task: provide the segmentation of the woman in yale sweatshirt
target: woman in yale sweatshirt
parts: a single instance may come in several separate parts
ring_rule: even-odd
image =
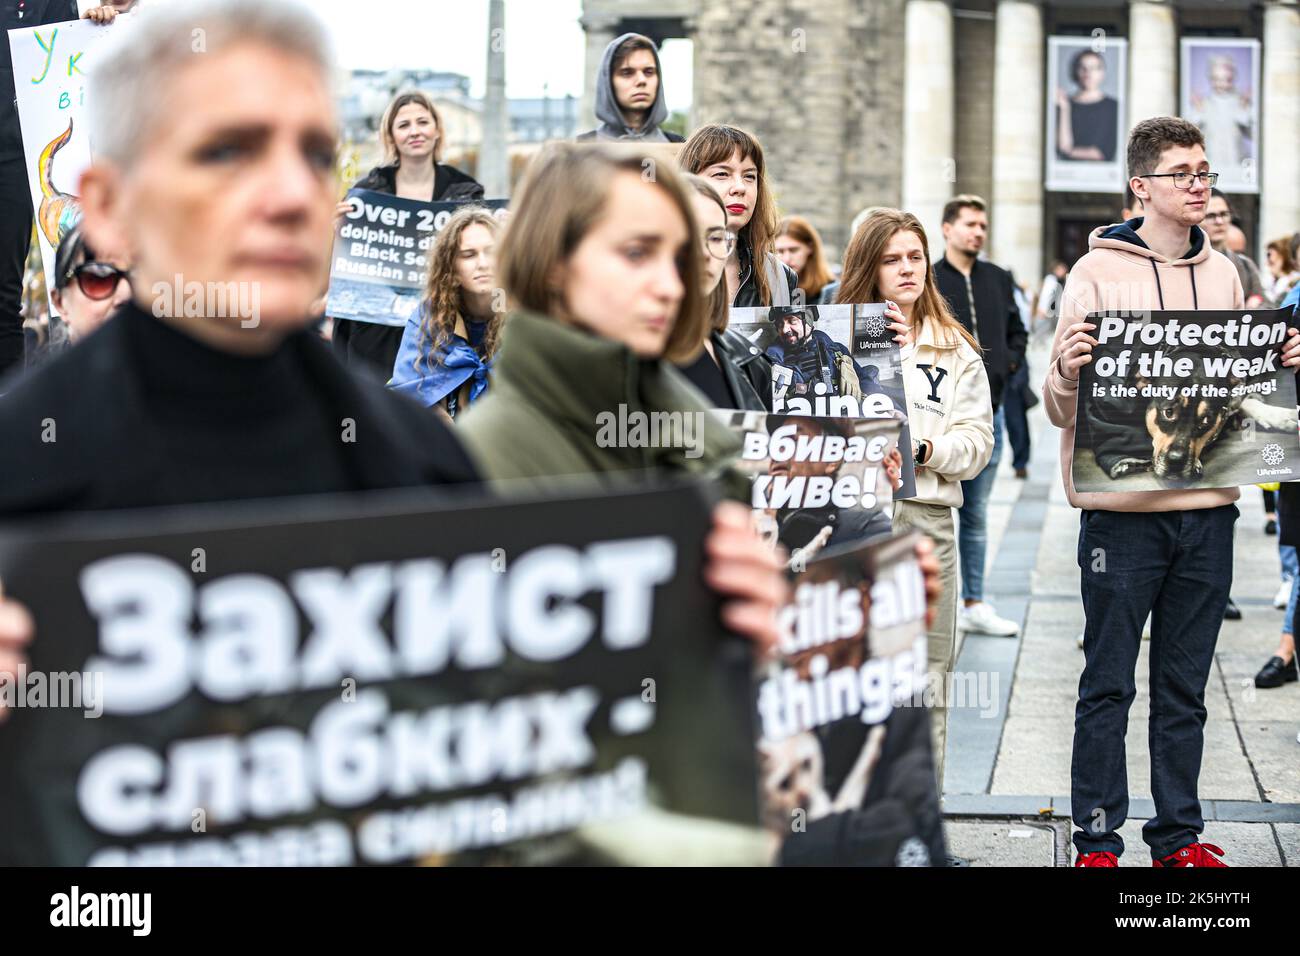
[[[940,561],[943,589],[928,636],[930,680],[936,690],[933,726],[934,759],[938,777],[942,783],[946,716],[946,687],[938,681],[951,672],[954,662],[957,585],[953,511],[963,503],[961,482],[975,477],[987,465],[993,450],[992,409],[988,380],[977,344],[955,318],[933,282],[926,235],[917,217],[895,209],[878,209],[856,231],[845,252],[843,274],[837,300],[842,303],[886,302],[894,331],[902,342],[902,365],[916,468],[916,497],[895,503],[893,529],[917,528],[932,537]]]

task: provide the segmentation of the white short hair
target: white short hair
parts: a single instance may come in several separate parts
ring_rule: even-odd
[[[100,50],[88,81],[90,138],[95,154],[127,167],[135,158],[155,123],[163,121],[162,105],[174,75],[197,55],[216,52],[242,42],[258,42],[305,58],[320,69],[324,82],[332,89],[334,77],[332,52],[327,33],[319,18],[296,0],[170,0],[141,5],[129,29],[117,29]]]

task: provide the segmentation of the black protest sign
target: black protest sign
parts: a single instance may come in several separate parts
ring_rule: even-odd
[[[462,202],[422,202],[364,189],[351,189],[347,197],[354,206],[338,223],[332,256],[326,313],[333,317],[402,327],[422,298],[428,270],[428,257],[436,237],[453,213],[469,204]],[[484,200],[471,204],[491,209],[499,219],[507,213],[507,200]]]
[[[945,852],[930,744],[929,711],[924,705],[927,669],[924,577],[915,555],[917,535],[913,533],[826,553],[793,577],[793,600],[779,614],[781,641],[777,660],[766,667],[758,689],[759,747],[765,825],[780,842],[779,861],[787,865],[942,865]]]
[[[141,865],[637,862],[739,862],[764,839],[758,826],[750,645],[722,631],[715,597],[700,581],[711,494],[701,485],[592,498],[430,507],[428,496],[388,495],[366,504],[344,499],[179,510],[165,520],[150,514],[81,517],[75,523],[6,532],[0,540],[0,570],[8,594],[29,607],[37,623],[29,673],[86,675],[102,684],[98,715],[69,707],[17,707],[0,733],[0,860],[7,863]]]
[[[899,411],[904,415],[902,487],[894,494],[897,499],[915,497],[915,473],[907,415],[900,350],[888,326],[883,303],[870,304],[805,305],[731,309],[729,327],[734,328],[770,359],[773,366],[773,410],[777,413],[818,416],[879,418]]]
[[[889,508],[893,494],[885,460],[898,445],[902,417],[896,412],[891,418],[837,418],[718,410],[715,414],[740,438],[741,452],[736,468],[751,478],[751,502],[760,530],[770,539],[781,542],[796,563],[809,561],[823,548],[861,542],[872,536],[889,530]]]
[[[1157,311],[1141,315],[1111,312],[1088,315],[1098,342],[1092,361],[1081,367],[1072,476],[1075,489],[1082,492],[1149,491],[1176,488],[1212,488],[1300,478],[1300,440],[1297,436],[1296,388],[1294,372],[1281,366],[1281,351],[1291,320],[1290,310],[1248,311]]]

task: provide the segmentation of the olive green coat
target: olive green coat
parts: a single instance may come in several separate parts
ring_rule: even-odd
[[[724,478],[728,494],[748,500],[747,485],[731,467],[739,452],[739,440],[713,415],[703,396],[669,363],[638,358],[624,345],[551,319],[520,312],[507,318],[489,392],[459,418],[457,430],[485,477],[501,490],[530,491],[570,488],[583,478],[604,487],[615,487],[657,476]],[[659,425],[658,442],[651,443],[650,423]]]

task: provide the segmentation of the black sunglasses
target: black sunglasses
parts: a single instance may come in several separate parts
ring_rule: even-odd
[[[115,292],[119,282],[123,280],[130,281],[130,273],[105,262],[95,261],[88,261],[71,268],[65,275],[65,280],[75,278],[79,289],[88,298],[94,300],[103,300],[111,297]]]

